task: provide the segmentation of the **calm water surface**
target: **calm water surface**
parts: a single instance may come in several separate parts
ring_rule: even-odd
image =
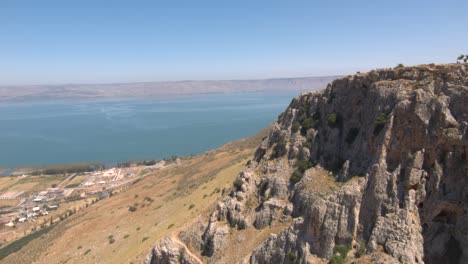
[[[176,155],[197,154],[217,147],[227,142],[254,134],[275,120],[298,92],[258,93],[201,95],[168,99],[132,99],[67,102],[0,103],[0,167],[12,167],[22,165],[40,165],[92,161],[100,161],[108,164],[131,159],[160,158]]]

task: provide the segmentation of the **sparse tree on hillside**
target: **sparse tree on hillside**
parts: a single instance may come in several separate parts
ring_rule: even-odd
[[[465,64],[468,60],[468,55],[463,55],[462,53],[457,59],[457,61],[462,61],[462,59]]]

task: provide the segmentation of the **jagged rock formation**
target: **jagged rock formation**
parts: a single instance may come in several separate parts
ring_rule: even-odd
[[[247,248],[234,260],[246,263],[310,263],[352,261],[362,258],[371,262],[398,263],[468,263],[468,161],[468,64],[450,64],[446,65],[428,65],[378,70],[339,79],[330,84],[325,90],[304,94],[293,100],[287,110],[281,115],[256,153],[255,157],[237,179],[233,187],[218,204],[217,208],[206,223],[200,223],[184,241],[208,263],[230,262],[228,247],[236,247],[233,230],[240,234],[251,234],[249,230],[259,231],[275,227],[285,227],[280,231],[262,240],[252,248]],[[163,256],[154,249],[152,258]],[[261,236],[253,234],[252,241]]]

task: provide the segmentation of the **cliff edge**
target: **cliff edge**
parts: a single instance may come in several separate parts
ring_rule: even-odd
[[[324,90],[304,94],[294,99],[274,124],[253,158],[230,187],[223,190],[224,195],[210,216],[202,216],[175,235],[185,245],[169,247],[168,243],[179,245],[169,237],[157,244],[147,258],[147,263],[196,263],[200,261],[210,263],[353,263],[468,263],[468,161],[468,64],[430,65],[376,70],[335,80]]]

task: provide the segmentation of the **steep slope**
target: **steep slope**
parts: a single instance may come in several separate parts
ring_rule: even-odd
[[[216,201],[221,195],[221,191],[226,185],[230,185],[246,162],[252,156],[262,137],[266,136],[266,130],[252,137],[227,144],[219,148],[194,157],[183,159],[178,164],[170,165],[150,173],[132,186],[125,190],[115,194],[109,198],[98,202],[60,222],[45,234],[31,241],[18,251],[1,260],[0,263],[142,263],[149,248],[161,238],[172,233],[199,216],[214,210]]]
[[[468,263],[468,164],[467,160],[468,144],[468,64],[450,64],[445,65],[427,65],[378,70],[339,79],[330,84],[325,90],[304,94],[294,99],[257,150],[254,157],[236,179],[232,188],[223,191],[224,196],[218,203],[213,213],[195,221],[176,234],[178,242],[182,241],[186,245],[174,247],[174,235],[159,242],[148,256],[147,263],[196,263],[200,261],[211,263],[320,263],[330,261],[334,263],[358,261],[364,263],[376,262],[395,263]]]

